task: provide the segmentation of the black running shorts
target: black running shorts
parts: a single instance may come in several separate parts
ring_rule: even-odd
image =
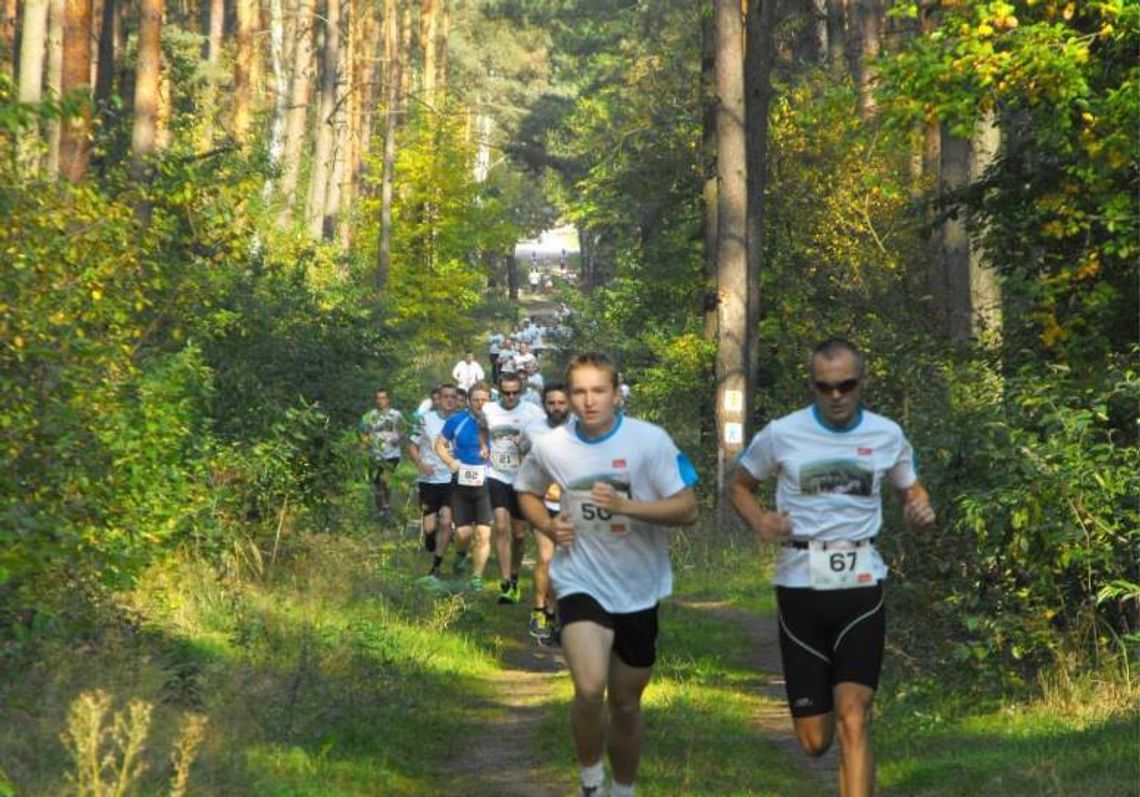
[[[453,477],[450,497],[454,526],[461,527],[477,525],[490,526],[492,515],[486,483],[479,486],[458,485],[457,478]]]
[[[873,587],[832,590],[777,587],[780,644],[788,703],[794,718],[830,713],[833,709],[833,688],[840,682],[852,682],[876,689],[882,664],[885,639],[885,611],[883,603],[883,586],[881,581]]]
[[[585,593],[574,593],[557,600],[559,618],[563,627],[578,621],[590,621],[614,631],[613,651],[623,662],[632,667],[646,668],[654,665],[656,657],[656,641],[658,634],[658,605],[636,612],[615,614],[605,610],[597,600]]]
[[[418,489],[421,512],[422,516],[437,514],[444,506],[450,507],[451,483],[437,483],[419,482]]]
[[[517,494],[513,486],[494,478],[489,478],[487,482],[489,486],[489,496],[492,509],[506,509],[511,517],[517,520],[525,520],[518,503]]]

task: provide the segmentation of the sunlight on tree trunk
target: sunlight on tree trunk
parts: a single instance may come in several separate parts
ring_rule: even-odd
[[[864,118],[870,118],[877,111],[874,93],[877,82],[877,73],[872,61],[879,56],[881,45],[883,14],[882,0],[855,0],[858,4],[858,23],[860,43],[860,54],[857,75],[859,102],[859,111]]]
[[[90,0],[66,0],[63,66],[63,89],[65,94],[75,93],[89,99],[91,91],[91,16],[92,8]],[[61,171],[70,182],[77,183],[87,174],[90,158],[90,108],[86,104],[77,114],[65,120],[61,133],[60,157]]]
[[[63,75],[63,34],[65,7],[65,0],[50,0],[48,27],[48,51],[46,81],[46,87],[52,97],[58,98],[62,95]],[[46,148],[44,163],[45,174],[52,179],[58,178],[59,166],[61,122],[57,117],[47,121],[45,132]]]
[[[133,118],[131,153],[131,178],[140,183],[148,183],[152,166],[151,162],[158,142],[157,128],[160,100],[159,96],[161,77],[161,30],[164,0],[141,0]],[[150,199],[145,197],[138,208],[141,218],[148,219],[150,214]],[[144,196],[147,190],[144,186]]]
[[[397,125],[403,76],[402,57],[400,47],[401,35],[400,24],[407,21],[407,16],[402,20],[398,18],[399,12],[397,0],[385,0],[384,20],[385,30],[385,59],[386,109],[385,132],[381,194],[381,218],[376,279],[377,290],[381,293],[386,290],[391,268],[392,204],[393,199]]]
[[[283,172],[280,183],[280,190],[283,206],[279,222],[284,224],[289,221],[295,200],[301,169],[312,77],[315,7],[312,0],[295,0],[295,38],[289,106],[287,110],[283,157]]]
[[[340,0],[326,0],[325,15],[322,24],[321,68],[318,112],[315,120],[314,147],[306,209],[307,224],[310,236],[314,238],[323,237],[330,176],[333,170],[334,146],[335,140],[334,118],[337,101],[336,92],[340,59]]]
[[[25,0],[21,37],[18,98],[21,103],[38,104],[42,98],[49,4],[49,0]],[[18,159],[21,172],[28,176],[36,175],[41,154],[42,144],[38,125],[31,125],[19,135]]]
[[[236,51],[234,65],[234,93],[233,136],[239,146],[247,146],[252,118],[252,86],[254,54],[253,36],[257,9],[257,0],[236,0]]]
[[[748,285],[746,240],[747,234],[747,189],[742,24],[739,0],[716,0],[716,65],[718,105],[717,114],[718,228],[717,251],[718,311],[718,342],[716,364],[718,451],[717,484],[719,512],[728,515],[727,502],[719,499],[723,491],[725,467],[742,448],[747,350],[747,319]]]

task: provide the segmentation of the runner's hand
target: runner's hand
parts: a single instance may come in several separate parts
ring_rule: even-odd
[[[759,522],[759,526],[756,530],[761,539],[768,542],[780,542],[790,539],[792,535],[792,524],[789,516],[785,513],[771,511],[762,513]]]
[[[907,522],[915,526],[928,526],[935,521],[936,516],[929,499],[929,495],[921,485],[916,484],[906,491],[904,506],[904,516]]]
[[[558,545],[569,545],[574,541],[575,537],[574,529],[569,517],[564,512],[552,517],[549,526],[541,531]]]
[[[432,466],[428,463],[422,460],[419,464],[419,470],[421,474],[426,476],[430,476],[434,473]]]
[[[613,485],[605,482],[595,482],[592,487],[591,494],[592,501],[600,508],[616,514],[625,514],[623,508],[626,499],[619,493]]]

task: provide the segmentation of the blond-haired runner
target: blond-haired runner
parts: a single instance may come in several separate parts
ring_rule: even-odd
[[[612,796],[632,796],[644,737],[641,696],[651,677],[656,651],[658,601],[672,592],[672,572],[669,557],[670,528],[697,520],[696,471],[663,429],[618,413],[618,380],[613,363],[603,354],[591,353],[578,356],[566,371],[575,421],[537,439],[515,480],[523,512],[532,525],[558,545],[549,569],[563,627],[562,646],[575,690],[570,714],[573,741],[580,768],[580,796],[595,797],[604,793],[603,751],[608,753],[613,775]],[[550,518],[542,500],[552,482],[561,485],[561,511]]]

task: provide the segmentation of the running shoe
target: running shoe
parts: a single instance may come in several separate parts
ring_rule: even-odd
[[[521,590],[517,583],[511,583],[509,591],[509,602],[513,604],[518,604],[521,600]]]
[[[604,785],[587,787],[580,784],[579,787],[579,797],[608,797],[608,792]]]
[[[509,604],[518,602],[518,597],[514,593],[511,585],[509,581],[500,581],[500,592],[498,598],[498,604]]]
[[[459,576],[465,573],[469,568],[469,559],[466,553],[456,556],[453,567],[453,571],[454,575]]]
[[[479,592],[483,590],[485,584],[481,576],[473,576],[470,580],[469,587],[472,591]]]
[[[428,533],[424,532],[423,543],[426,551],[430,553],[434,553],[436,545],[436,532],[434,531]]]
[[[529,625],[529,632],[531,636],[540,642],[549,637],[552,631],[552,627],[546,613],[541,609],[536,609],[532,611]]]

